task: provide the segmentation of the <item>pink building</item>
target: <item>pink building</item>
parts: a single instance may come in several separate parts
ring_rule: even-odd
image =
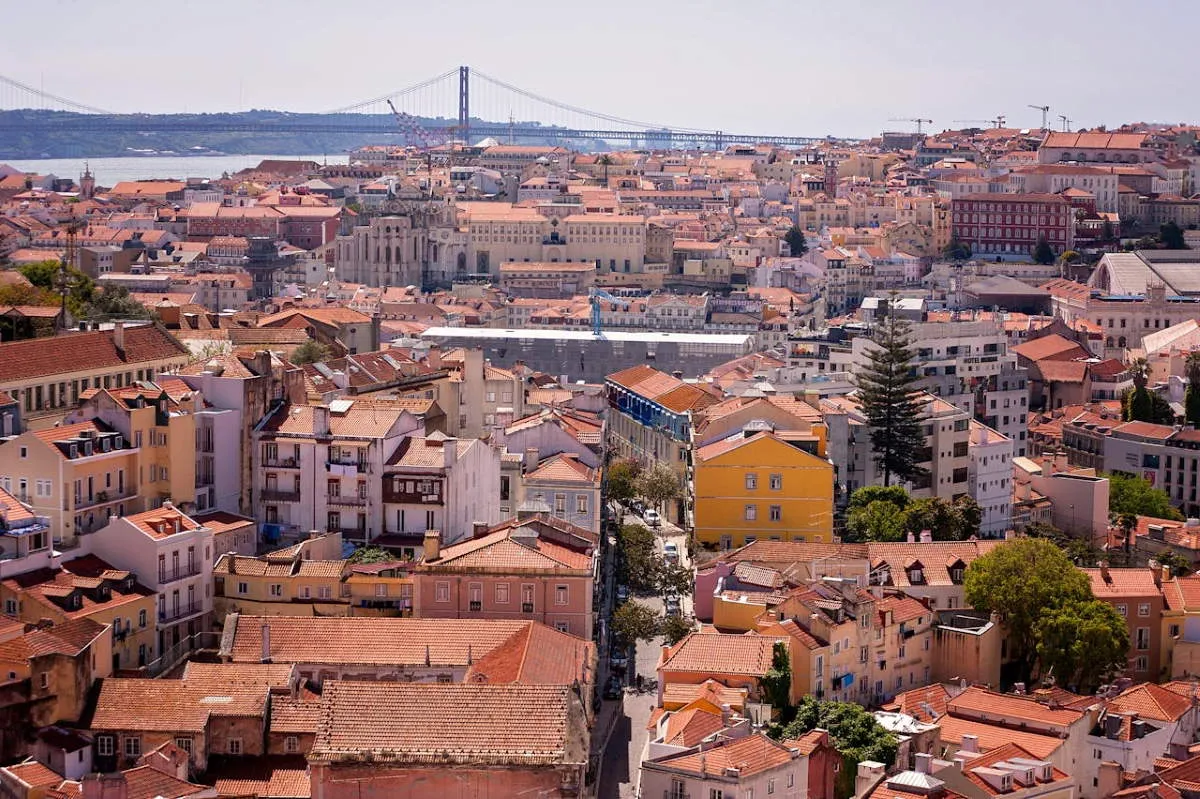
[[[589,641],[592,637],[595,558],[591,541],[580,537],[539,535],[535,527],[527,524],[504,524],[490,530],[480,525],[474,538],[442,549],[440,532],[432,531],[425,535],[424,560],[413,568],[415,615],[422,618],[530,619]]]

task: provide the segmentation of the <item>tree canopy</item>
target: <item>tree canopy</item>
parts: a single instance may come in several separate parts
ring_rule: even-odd
[[[692,623],[680,616],[667,616],[661,621],[660,628],[660,632],[666,644],[673,645],[688,635],[694,628]]]
[[[638,484],[642,471],[640,463],[631,459],[623,459],[611,464],[607,471],[607,493],[609,499],[617,501],[627,501],[637,496]]]
[[[852,791],[854,777],[859,763],[868,760],[882,763],[889,768],[895,763],[898,749],[898,740],[894,735],[883,728],[869,711],[854,702],[821,701],[810,695],[805,695],[794,708],[793,720],[784,726],[770,730],[774,738],[795,739],[816,728],[827,730],[833,744],[843,758],[838,780],[837,796],[848,796]]]
[[[803,231],[799,226],[793,225],[787,232],[784,238],[789,247],[791,256],[796,257],[801,256],[807,252],[808,248],[805,236]]]
[[[330,349],[323,344],[313,339],[309,339],[294,349],[289,358],[290,362],[296,365],[303,365],[322,362],[330,357]]]
[[[858,397],[868,424],[875,460],[883,475],[884,486],[890,486],[893,479],[912,481],[927,474],[920,465],[925,442],[922,422],[924,411],[913,362],[908,323],[889,313],[876,328],[867,356],[868,362],[857,375]]]
[[[649,593],[657,590],[661,584],[663,565],[655,550],[655,535],[643,525],[624,525],[620,531],[618,541],[621,556],[620,561],[623,580],[632,590],[643,593]]]
[[[1183,231],[1175,221],[1171,220],[1160,225],[1159,231],[1159,235],[1163,248],[1175,250],[1189,249],[1186,243]]]
[[[771,668],[764,674],[759,683],[763,697],[774,709],[779,711],[784,721],[790,721],[792,706],[790,695],[792,679],[792,672],[788,647],[783,641],[776,641],[773,647]]]
[[[1038,656],[1038,624],[1043,617],[1072,602],[1081,602],[1091,599],[1090,585],[1086,576],[1074,567],[1063,551],[1049,541],[1037,538],[1019,538],[1002,544],[973,561],[965,572],[964,593],[967,605],[978,610],[997,613],[1005,624],[1013,646],[1009,653],[1022,660],[1026,678],[1031,675]]]
[[[651,468],[643,472],[638,481],[638,493],[655,508],[660,508],[666,502],[680,496],[681,492],[680,478],[677,474],[667,463],[658,462]]]
[[[1182,521],[1184,515],[1172,505],[1166,492],[1155,488],[1146,479],[1121,473],[1109,473],[1105,475],[1109,480],[1109,511],[1112,516],[1126,514]]]
[[[616,637],[627,645],[632,645],[638,640],[650,641],[658,635],[660,630],[659,617],[653,609],[642,603],[635,601],[628,601],[618,607],[613,614],[611,624],[612,631]]]
[[[938,497],[911,499],[905,490],[898,486],[882,487],[870,486],[859,489],[851,496],[847,513],[847,531],[851,539],[858,541],[901,541],[910,533],[917,535],[926,530],[930,531],[934,540],[962,540],[978,534],[982,518],[982,512],[978,504],[969,497],[961,497],[953,501]]]
[[[942,252],[943,256],[952,260],[961,261],[969,259],[972,253],[969,245],[963,242],[956,237],[952,237],[948,244],[943,248]]]
[[[1080,693],[1091,693],[1110,673],[1124,671],[1129,644],[1126,620],[1109,604],[1095,599],[1069,601],[1055,608],[1048,609],[1036,625],[1037,652],[1041,673],[1052,673],[1059,684],[1072,686]]]
[[[1046,238],[1043,236],[1038,239],[1032,253],[1032,257],[1035,263],[1045,265],[1052,264],[1056,259],[1053,249]]]

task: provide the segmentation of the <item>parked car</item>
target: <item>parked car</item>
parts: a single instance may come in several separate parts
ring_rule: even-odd
[[[623,670],[628,666],[628,659],[626,651],[623,649],[614,649],[611,654],[609,663],[611,668]]]
[[[653,527],[659,527],[661,524],[661,518],[658,512],[653,509],[645,510],[643,517],[646,523]]]
[[[616,675],[611,675],[606,682],[604,687],[603,694],[604,699],[612,700],[621,698],[623,691],[623,684],[621,678]]]
[[[629,590],[627,586],[623,585],[618,585],[616,589],[616,602],[619,604],[626,602],[629,597]]]
[[[679,616],[681,613],[681,605],[680,598],[675,595],[668,595],[665,599],[664,603],[666,615],[671,616]]]
[[[669,542],[664,544],[664,558],[668,563],[677,564],[679,560],[679,551],[678,546],[674,543]]]

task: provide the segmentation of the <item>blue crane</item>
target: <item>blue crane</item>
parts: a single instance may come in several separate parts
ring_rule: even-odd
[[[591,308],[593,335],[599,337],[602,331],[601,320],[601,300],[607,301],[615,305],[624,305],[628,300],[623,300],[616,297],[603,290],[592,286],[589,293]]]

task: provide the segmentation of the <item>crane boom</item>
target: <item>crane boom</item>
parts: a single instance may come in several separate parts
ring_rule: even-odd
[[[591,308],[593,335],[598,338],[602,333],[601,314],[601,309],[600,304],[602,300],[607,301],[616,305],[622,303],[623,301],[607,292],[602,289],[592,286],[589,292],[589,296]]]

